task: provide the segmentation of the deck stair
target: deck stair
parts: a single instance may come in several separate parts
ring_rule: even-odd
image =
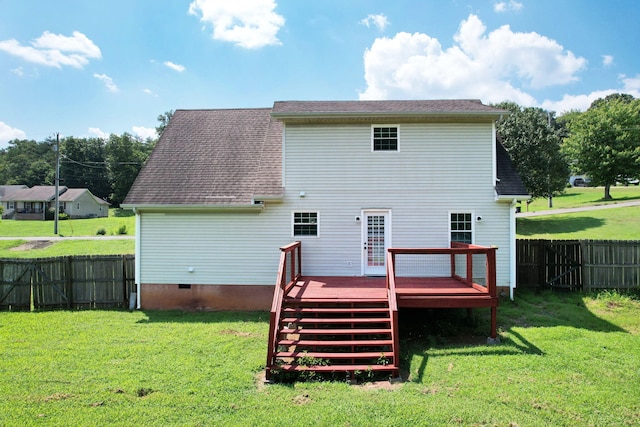
[[[355,299],[308,298],[302,299],[285,297],[282,302],[278,327],[276,345],[271,371],[293,372],[310,371],[331,374],[338,377],[344,374],[346,378],[354,378],[357,373],[384,372],[395,378],[398,373],[398,361],[394,359],[393,327],[388,300],[375,298]]]

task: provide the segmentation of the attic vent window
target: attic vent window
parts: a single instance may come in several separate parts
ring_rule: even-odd
[[[398,126],[387,127],[373,126],[373,139],[373,151],[398,151]]]

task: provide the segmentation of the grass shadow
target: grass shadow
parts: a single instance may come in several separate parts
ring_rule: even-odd
[[[130,217],[135,216],[135,214],[133,210],[128,209],[124,209],[118,208],[119,209],[114,209],[112,216],[121,218],[126,217]]]
[[[590,229],[601,227],[605,223],[603,219],[592,217],[575,217],[541,216],[543,217],[523,218],[518,218],[517,223],[518,235],[527,236],[541,234],[578,233]]]
[[[412,381],[422,382],[430,358],[454,355],[460,356],[531,355],[545,356],[545,352],[521,333],[521,328],[538,328],[564,326],[601,332],[628,332],[623,329],[597,316],[586,307],[583,300],[584,294],[576,292],[570,293],[522,291],[514,301],[504,300],[498,309],[498,325],[501,332],[501,343],[497,345],[487,345],[490,320],[489,309],[475,309],[470,317],[464,309],[422,309],[400,310],[399,316],[401,348],[401,370],[406,378],[412,363],[414,364]]]
[[[256,323],[269,322],[269,313],[261,311],[244,312],[240,311],[191,311],[169,310],[142,310],[146,317],[138,321],[139,324],[152,323],[227,323],[246,322]]]

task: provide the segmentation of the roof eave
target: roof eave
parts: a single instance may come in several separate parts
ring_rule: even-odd
[[[497,194],[496,192],[496,201],[501,202],[512,202],[513,200],[520,201],[525,201],[531,199],[531,195],[527,194],[522,195],[517,195]]]
[[[258,212],[264,210],[264,205],[260,203],[248,204],[233,204],[223,205],[201,204],[144,204],[128,203],[119,205],[124,209],[132,209],[137,211],[154,212],[172,212],[187,211],[210,212],[250,211],[254,211]]]
[[[509,113],[506,111],[498,110],[496,111],[464,111],[418,112],[274,112],[271,114],[274,119],[284,122],[325,121],[328,120],[399,120],[457,120],[467,118],[490,120],[498,120],[502,116]]]

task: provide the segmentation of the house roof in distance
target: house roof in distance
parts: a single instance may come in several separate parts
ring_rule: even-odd
[[[55,199],[55,186],[33,186],[35,187],[15,190],[10,193],[3,198],[3,201],[32,201],[36,202],[51,201]],[[66,186],[59,186],[59,195],[68,190]]]
[[[146,164],[142,169],[122,206],[155,206],[178,205],[195,207],[232,206],[251,206],[256,201],[282,197],[281,163],[282,124],[272,118],[270,108],[256,109],[190,110],[176,110]]]
[[[64,193],[60,195],[59,200],[61,202],[73,202],[77,200],[81,196],[85,193],[88,193],[98,204],[107,205],[111,205],[108,202],[94,195],[86,188],[69,188]]]

